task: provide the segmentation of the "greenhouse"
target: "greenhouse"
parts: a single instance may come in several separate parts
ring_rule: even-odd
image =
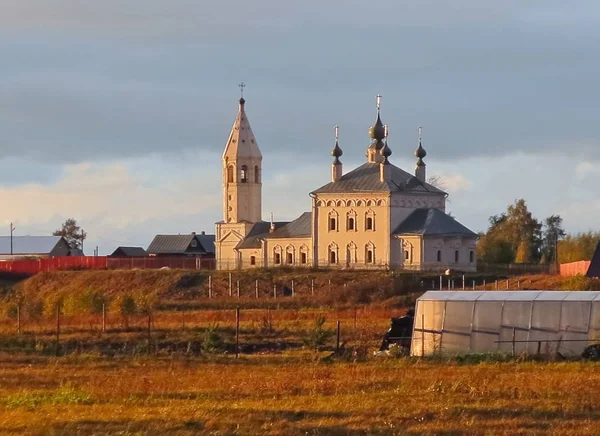
[[[411,356],[431,355],[435,353],[454,354],[493,352],[544,354],[559,354],[566,357],[580,356],[589,345],[600,343],[600,292],[596,291],[428,291],[417,300],[411,348]]]

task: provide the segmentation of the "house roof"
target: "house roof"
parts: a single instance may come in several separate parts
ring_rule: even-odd
[[[12,236],[13,247],[12,254],[17,255],[49,254],[63,238],[60,236]],[[10,255],[11,251],[10,246],[11,240],[10,236],[0,236],[0,254],[5,255]]]
[[[433,208],[416,209],[403,221],[399,225],[392,233],[395,234],[418,234],[427,236],[430,235],[463,235],[476,237],[478,235],[473,232],[439,209]]]
[[[141,247],[135,247],[119,246],[110,256],[114,256],[119,252],[128,257],[145,257],[149,254]]]
[[[389,163],[391,175],[390,180],[380,181],[380,164],[368,162],[343,175],[340,180],[329,183],[312,192],[315,193],[344,193],[367,192],[429,192],[445,194],[445,192],[425,182],[422,182],[413,175]]]
[[[199,243],[198,252],[215,253],[214,245],[215,235],[199,235],[191,233],[193,234],[177,235],[156,235],[147,250],[148,253],[157,254],[183,254],[187,252],[192,240],[196,239]]]
[[[248,234],[236,247],[236,249],[261,248],[261,244],[260,239],[261,239],[273,234],[270,233],[270,222],[265,221],[261,221],[254,224],[252,228]],[[275,230],[276,231],[290,222],[274,222]]]
[[[274,232],[267,235],[266,238],[293,238],[310,237],[312,234],[311,220],[312,216],[312,212],[305,212],[299,217],[295,220],[288,223],[278,229]]]

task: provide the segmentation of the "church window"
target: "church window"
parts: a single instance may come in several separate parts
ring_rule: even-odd
[[[348,222],[348,230],[354,230],[355,228],[355,222],[353,217],[349,217]]]
[[[330,217],[329,220],[329,230],[333,231],[336,230],[336,219],[334,217]]]
[[[330,249],[329,258],[330,264],[334,264],[337,263],[336,260],[336,252],[332,249]]]
[[[369,242],[365,247],[365,262],[369,264],[371,264],[375,263],[375,247],[373,243]]]
[[[368,250],[367,253],[367,263],[374,263],[374,259],[373,252],[372,250]]]
[[[254,169],[254,178],[255,183],[260,183],[260,170],[258,165],[256,165]]]
[[[233,183],[234,181],[234,167],[230,165],[227,169],[227,179],[228,183]]]
[[[256,265],[256,258],[255,256],[251,256],[250,259],[250,264],[252,265]]]
[[[246,165],[242,165],[241,169],[240,180],[241,178],[241,183],[247,183],[248,179],[248,168]]]
[[[338,230],[338,216],[337,212],[333,211],[330,211],[328,217],[328,227],[329,231],[334,231]]]
[[[301,262],[302,264],[306,264],[307,262],[307,253],[303,253],[305,252],[301,253]]]
[[[455,250],[454,257],[454,262],[457,263],[459,262],[459,250]]]
[[[366,230],[373,230],[373,218],[371,217],[367,217],[366,222]]]
[[[288,252],[287,255],[287,264],[293,264],[293,253]]]
[[[470,251],[469,256],[469,262],[472,263],[474,262],[474,251]]]
[[[410,256],[409,250],[404,250],[404,258],[407,262],[409,260]]]
[[[274,263],[278,265],[281,263],[281,254],[279,253],[275,253],[274,258]]]
[[[437,250],[437,262],[441,262],[442,260],[442,254],[441,250]]]

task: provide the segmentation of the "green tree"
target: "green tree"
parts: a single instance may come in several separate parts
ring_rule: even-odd
[[[68,218],[62,225],[61,228],[56,230],[53,234],[55,236],[60,236],[64,237],[71,248],[83,249],[83,241],[87,238],[87,234],[77,223],[76,219],[72,218]]]
[[[555,255],[558,242],[567,235],[562,226],[562,218],[558,215],[552,215],[545,219],[543,231],[543,246],[542,251],[544,263],[548,263],[550,264],[555,262]]]

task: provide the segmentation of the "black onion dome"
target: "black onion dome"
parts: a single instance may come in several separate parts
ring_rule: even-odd
[[[244,105],[245,104],[245,100],[242,96],[242,98],[240,98],[239,103],[240,105]]]
[[[392,152],[387,143],[387,140],[384,144],[384,146],[381,150],[381,154],[385,157],[385,161],[387,162],[387,160],[392,154]]]
[[[339,146],[338,141],[336,141],[335,146],[331,152],[331,155],[337,158],[341,157],[343,155],[343,151],[342,150]]]
[[[381,140],[384,139],[385,135],[385,129],[380,117],[379,112],[375,123],[369,130],[369,136],[373,139],[377,140]]]
[[[414,153],[415,157],[420,158],[418,159],[423,159],[427,154],[425,150],[422,146],[421,142],[419,142],[419,146],[418,147],[415,151]]]

